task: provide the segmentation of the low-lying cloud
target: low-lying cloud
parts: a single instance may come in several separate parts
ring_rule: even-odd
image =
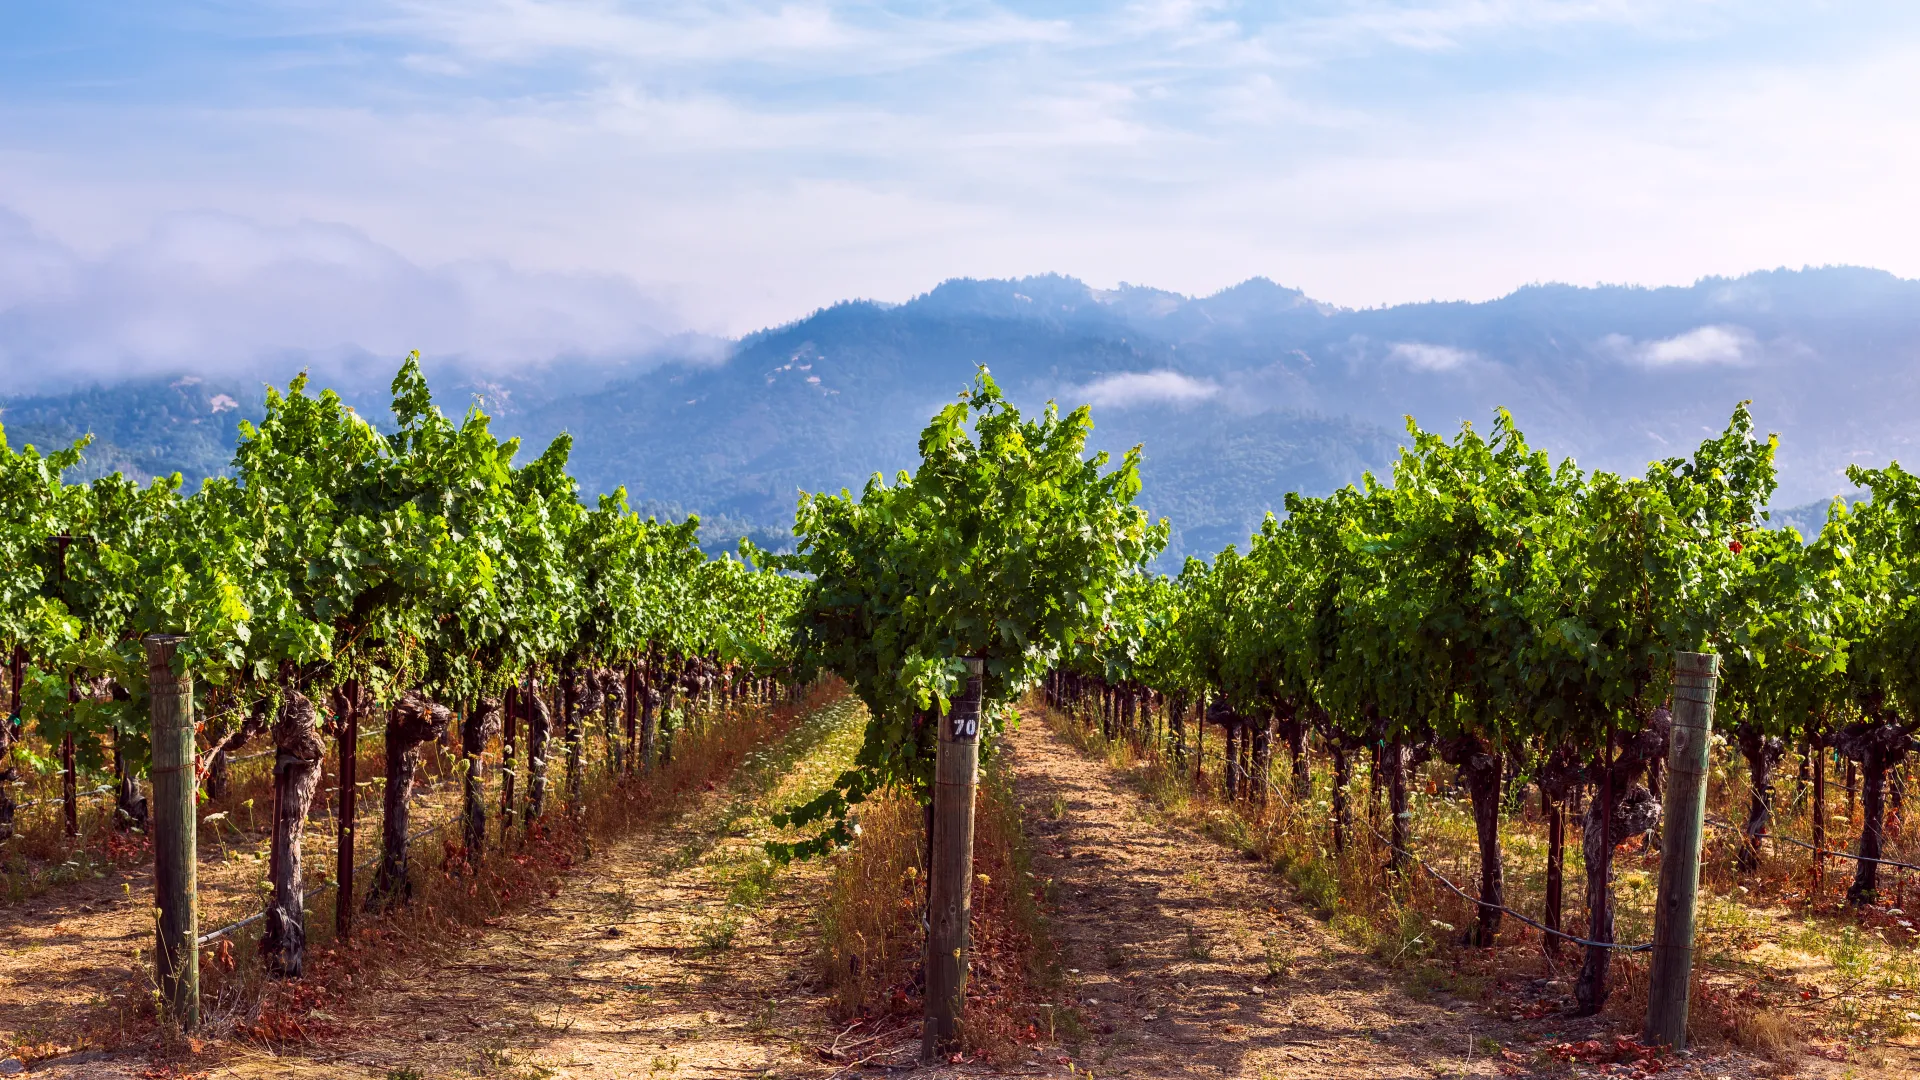
[[[1209,399],[1220,393],[1220,387],[1212,382],[1194,378],[1172,370],[1160,369],[1147,372],[1130,372],[1103,377],[1079,389],[1074,396],[1096,407],[1124,408],[1152,404],[1189,404]]]
[[[1624,335],[1612,334],[1603,340],[1603,346],[1617,355],[1650,367],[1670,367],[1744,363],[1750,360],[1755,343],[1752,333],[1739,326],[1717,324],[1702,326],[1665,339],[1638,342]]]
[[[1460,367],[1476,355],[1470,351],[1448,346],[1419,342],[1401,342],[1391,345],[1389,352],[1391,358],[1418,370],[1427,371],[1446,371]]]
[[[165,216],[142,239],[89,259],[39,232],[20,216],[0,209],[0,390],[17,391],[132,375],[190,370],[205,374],[245,373],[270,360],[276,372],[290,362],[320,366],[372,355],[390,363],[414,348],[437,360],[457,358],[478,369],[502,371],[557,360],[638,358],[680,328],[674,314],[628,279],[608,274],[530,272],[497,262],[470,260],[433,266],[416,263],[347,226],[312,222],[277,227],[225,214],[200,213]]]

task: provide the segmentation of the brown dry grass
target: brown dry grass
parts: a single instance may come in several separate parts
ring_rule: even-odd
[[[910,792],[891,786],[868,798],[858,809],[856,840],[846,851],[830,856],[827,888],[817,914],[820,932],[815,961],[819,976],[832,995],[839,1020],[909,1013],[919,998],[914,982],[924,941],[919,926],[925,904],[923,810]]]
[[[1191,762],[1177,770],[1152,747],[1103,738],[1096,725],[1042,709],[1053,728],[1086,753],[1105,759],[1171,817],[1283,871],[1304,901],[1340,933],[1416,985],[1477,998],[1501,1013],[1565,1025],[1580,950],[1568,947],[1557,962],[1542,956],[1539,934],[1508,922],[1496,949],[1464,948],[1457,939],[1473,918],[1474,908],[1417,871],[1402,882],[1389,878],[1385,849],[1368,835],[1365,761],[1358,762],[1349,795],[1355,833],[1343,854],[1331,850],[1328,760],[1314,759],[1314,798],[1299,806],[1275,789],[1264,806],[1225,803],[1216,789],[1223,770],[1218,729],[1209,730],[1203,784],[1195,784]],[[1914,960],[1910,952],[1872,954],[1878,966],[1854,987],[1891,980],[1892,995],[1859,994],[1860,1004],[1815,1008],[1800,1002],[1800,989],[1817,996],[1841,988],[1834,966],[1767,965],[1781,956],[1780,946],[1811,947],[1822,912],[1786,909],[1778,892],[1749,877],[1732,880],[1732,847],[1717,840],[1708,847],[1690,1033],[1705,1053],[1797,1056],[1818,1035],[1818,1053],[1863,1064],[1870,1044],[1907,1035],[1898,1017],[1917,1004],[1902,988]],[[1452,770],[1431,763],[1414,777],[1415,848],[1470,893],[1476,866],[1471,820],[1447,784]],[[1539,910],[1544,858],[1544,825],[1529,806],[1503,826],[1509,904],[1522,910]],[[1619,940],[1641,940],[1650,935],[1651,886],[1659,855],[1628,846],[1616,860]],[[1616,957],[1615,991],[1603,1019],[1625,1034],[1637,1031],[1645,1013],[1644,961]],[[1584,919],[1578,831],[1569,829],[1566,920],[1571,931]],[[1737,774],[1717,780],[1716,803],[1744,801],[1744,780]],[[1797,873],[1763,864],[1762,873],[1784,883]],[[1287,766],[1276,749],[1275,777],[1283,787]],[[1856,951],[1866,957],[1876,942],[1862,934]],[[1912,1053],[1906,1046],[1890,1046],[1893,1059]],[[1792,832],[1794,820],[1789,813],[1780,828]]]
[[[551,896],[556,882],[599,844],[671,817],[739,766],[748,755],[791,730],[801,717],[842,693],[836,684],[825,684],[800,706],[729,710],[679,734],[673,763],[655,775],[632,781],[592,772],[587,809],[577,821],[557,811],[502,853],[490,852],[475,874],[457,845],[428,836],[414,854],[414,902],[383,917],[361,915],[352,943],[335,942],[332,893],[309,899],[309,949],[307,978],[292,984],[262,979],[255,957],[257,928],[203,951],[203,1041],[231,1039],[271,1048],[324,1036],[342,1003],[396,965],[455,952],[504,915]],[[182,1045],[165,1031],[153,1009],[150,981],[137,953],[116,969],[111,961],[87,975],[93,989],[73,995],[57,976],[36,977],[35,970],[56,972],[70,966],[60,949],[87,947],[68,933],[73,905],[48,896],[37,901],[58,924],[24,954],[0,954],[0,984],[36,1017],[58,1018],[56,1026],[37,1020],[22,1028],[0,1021],[0,1040],[34,1056],[89,1047],[151,1046],[162,1051]],[[202,929],[214,922],[205,912],[242,910],[254,903],[250,877],[264,870],[230,832],[224,841],[228,860],[205,864],[223,852],[203,844]],[[95,885],[78,906],[104,939],[145,938],[140,879],[121,882],[117,897]],[[332,864],[329,846],[309,833],[310,885]],[[434,753],[425,764],[423,784],[453,774],[450,756]],[[447,790],[438,806],[415,809],[416,821],[427,822],[434,811],[450,816],[454,791]],[[228,803],[237,808],[252,794],[238,776]],[[363,774],[381,752],[377,744],[362,747]],[[378,836],[377,819],[360,834]]]
[[[860,806],[857,840],[845,851],[831,856],[827,889],[816,913],[820,934],[816,963],[820,978],[832,992],[839,1018],[875,1024],[916,1022],[924,1006],[925,819],[923,809],[909,791],[896,787],[883,790]],[[976,804],[970,964],[961,1041],[966,1053],[990,1062],[1009,1063],[1049,1035],[1059,977],[1031,864],[1020,808],[1004,759],[992,758],[982,768]]]

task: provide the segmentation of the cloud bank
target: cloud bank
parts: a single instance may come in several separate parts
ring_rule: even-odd
[[[1496,297],[1527,281],[1677,283],[1758,266],[1855,264],[1920,275],[1920,111],[1920,7],[1907,0],[1858,0],[1838,19],[1825,6],[1772,0],[1329,0],[1308,4],[1157,0],[1053,4],[895,0],[367,0],[336,6],[273,0],[209,11],[200,0],[158,0],[94,21],[23,6],[0,37],[0,198],[64,242],[91,253],[136,243],[169,214],[206,207],[261,222],[338,221],[426,268],[476,261],[610,273],[672,293],[694,327],[742,334],[850,296],[902,301],[949,277],[1003,278],[1052,269],[1098,283],[1145,281],[1196,296],[1263,274],[1344,306]]]
[[[1130,372],[1103,377],[1071,393],[1069,397],[1100,408],[1124,408],[1155,404],[1185,405],[1207,400],[1219,394],[1221,388],[1215,383],[1194,378],[1172,370],[1160,369],[1147,372]]]
[[[1701,326],[1668,338],[1641,342],[1619,334],[1608,335],[1602,342],[1603,348],[1617,356],[1650,367],[1693,367],[1711,365],[1740,365],[1752,359],[1757,344],[1752,333],[1740,326],[1718,324]]]
[[[529,272],[495,261],[469,260],[423,266],[343,225],[308,222],[274,227],[227,214],[170,214],[140,239],[89,259],[47,237],[19,215],[0,209],[0,389],[16,391],[109,377],[188,370],[215,374],[253,370],[263,362],[330,364],[370,356],[387,366],[414,348],[433,359],[458,358],[483,371],[498,371],[557,361],[638,358],[680,328],[672,310],[616,275]]]
[[[1420,371],[1448,371],[1459,367],[1475,356],[1472,352],[1449,346],[1418,342],[1400,342],[1392,345],[1389,350],[1390,358]]]

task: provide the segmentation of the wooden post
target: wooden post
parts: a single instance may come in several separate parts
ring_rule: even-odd
[[[199,990],[196,870],[197,819],[195,813],[196,776],[191,676],[173,673],[173,662],[180,636],[153,635],[146,638],[150,702],[157,940],[155,956],[156,980],[168,1011],[183,1031],[196,1027],[199,1017]]]
[[[1657,897],[1647,1019],[1642,1041],[1685,1049],[1700,858],[1711,731],[1718,672],[1718,655],[1682,652],[1676,658],[1668,780],[1664,812],[1666,827]]]
[[[922,1062],[934,1063],[957,1036],[957,1019],[962,1011],[970,945],[970,910],[979,729],[982,717],[982,660],[967,657],[968,676],[964,692],[954,700],[938,728],[930,866],[925,1011],[922,1046]]]
[[[78,837],[77,796],[77,779],[74,735],[70,732],[63,737],[61,744],[61,755],[63,782],[62,793],[64,832],[69,837]],[[71,718],[76,696],[70,685],[69,696],[69,717]]]
[[[343,704],[337,716],[339,792],[338,807],[336,881],[336,935],[341,946],[350,945],[352,920],[354,909],[354,841],[355,835],[358,723],[361,698],[358,687],[350,686],[334,700]]]
[[[1824,737],[1816,737],[1809,740],[1813,758],[1812,765],[1812,827],[1813,860],[1812,887],[1816,892],[1822,887],[1824,879],[1824,851],[1826,847],[1827,806],[1826,799],[1827,755]]]
[[[517,769],[516,741],[517,735],[517,722],[522,703],[521,692],[517,684],[507,688],[504,699],[504,712],[502,738],[501,847],[506,846],[515,822],[515,785]]]

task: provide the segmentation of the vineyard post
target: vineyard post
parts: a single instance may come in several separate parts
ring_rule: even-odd
[[[156,977],[167,1009],[183,1031],[196,1027],[199,1016],[199,989],[196,881],[195,755],[191,675],[176,675],[172,669],[177,646],[184,638],[171,635],[150,635],[146,639],[150,701],[156,906],[157,910]]]
[[[1203,687],[1197,696],[1196,714],[1196,739],[1194,773],[1194,786],[1197,791],[1203,787],[1204,757],[1204,735],[1206,724],[1207,691]]]
[[[1708,764],[1719,657],[1714,654],[1680,652],[1676,660],[1668,779],[1665,809],[1666,831],[1657,895],[1647,1017],[1643,1041],[1685,1049],[1686,1032]]]
[[[63,780],[62,799],[65,834],[70,837],[78,837],[77,778],[75,755],[75,742],[73,733],[70,728],[62,739],[60,748]],[[55,537],[57,550],[56,579],[63,587],[66,580],[66,555],[72,538],[65,534]],[[67,677],[67,718],[70,726],[73,721],[79,696],[75,676],[70,671]]]
[[[933,799],[933,829],[930,865],[925,1012],[921,1060],[932,1063],[957,1035],[957,1019],[962,1009],[969,950],[975,792],[978,758],[978,736],[982,717],[983,663],[978,657],[965,659],[968,675],[964,692],[953,701],[938,730]]]
[[[358,725],[361,700],[357,687],[349,685],[335,700],[340,706],[336,716],[338,739],[338,808],[336,878],[336,936],[343,945],[350,944],[354,893],[354,854]]]
[[[517,722],[522,704],[522,695],[517,683],[507,687],[503,704],[504,713],[502,730],[501,847],[506,848],[515,820],[515,784],[518,766],[516,752]]]
[[[1827,807],[1826,802],[1827,756],[1824,737],[1817,735],[1808,740],[1812,757],[1812,824],[1813,862],[1812,885],[1816,891],[1824,884],[1824,852],[1826,845]]]

